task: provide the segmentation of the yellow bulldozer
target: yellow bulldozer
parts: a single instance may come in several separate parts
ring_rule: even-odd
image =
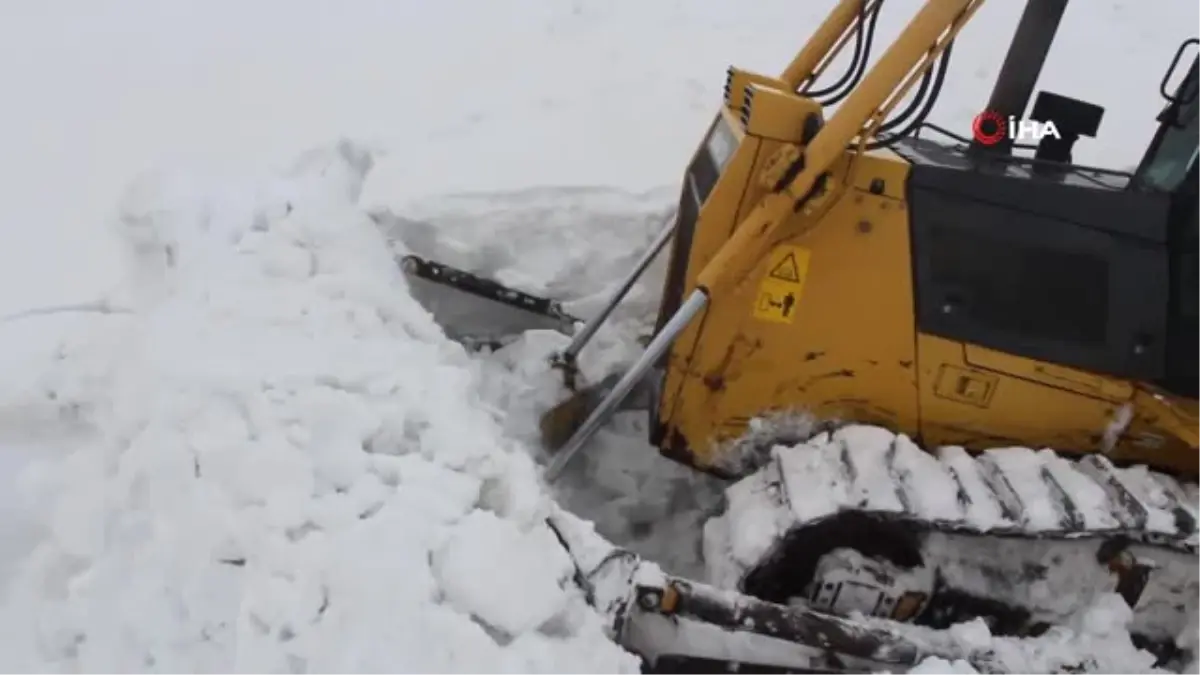
[[[412,283],[439,298],[426,304],[451,334],[470,344],[494,342],[525,330],[551,328],[572,334],[571,344],[554,361],[577,394],[547,415],[543,429],[554,453],[545,473],[552,481],[632,394],[649,401],[651,443],[671,459],[730,481],[724,511],[706,525],[704,546],[713,587],[683,579],[641,586],[620,604],[625,640],[659,669],[718,663],[811,672],[903,664],[933,648],[845,617],[938,627],[982,616],[998,634],[1032,635],[1067,618],[1098,592],[1117,592],[1133,610],[1132,633],[1168,663],[1197,608],[1198,333],[1197,310],[1197,39],[1185,40],[1163,71],[1120,84],[1136,96],[1163,96],[1157,131],[1132,172],[1073,163],[1075,143],[1098,135],[1103,107],[1035,87],[1067,5],[1066,0],[1028,0],[993,89],[970,130],[950,130],[927,121],[949,69],[955,39],[984,0],[927,0],[872,63],[874,27],[884,0],[840,0],[779,77],[729,68],[722,103],[689,164],[674,217],[603,310],[580,327],[553,299],[537,297],[413,255],[402,261]],[[641,357],[620,377],[585,387],[575,357],[649,265],[665,249],[671,252],[657,325]],[[630,638],[628,628],[651,615],[720,627],[714,635],[752,635],[748,643],[663,638],[673,630],[657,623]],[[851,58],[840,78],[827,72],[840,54]]]

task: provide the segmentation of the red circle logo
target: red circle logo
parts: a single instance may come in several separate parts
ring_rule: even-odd
[[[972,129],[974,137],[981,144],[991,146],[1006,138],[1006,127],[1004,118],[996,111],[986,110],[977,115],[973,120]]]

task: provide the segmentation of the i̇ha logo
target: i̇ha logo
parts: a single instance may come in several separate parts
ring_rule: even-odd
[[[1061,140],[1061,136],[1053,121],[1040,122],[1033,120],[1018,120],[1013,116],[1005,117],[992,110],[985,110],[975,117],[972,124],[972,129],[975,140],[984,146],[993,146],[1008,137],[1015,142],[1024,141],[1039,141],[1048,135]]]

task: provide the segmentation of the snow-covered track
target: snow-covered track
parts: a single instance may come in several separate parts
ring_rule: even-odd
[[[1130,631],[1152,643],[1170,643],[1185,627],[1197,596],[1197,528],[1195,488],[1141,467],[1119,468],[1099,454],[1071,460],[1049,450],[998,448],[973,456],[959,448],[944,448],[936,454],[925,452],[907,438],[875,427],[852,426],[819,435],[800,445],[774,447],[767,464],[729,489],[727,510],[706,529],[706,554],[715,582],[773,602],[803,601],[816,608],[841,613],[857,612],[939,626],[983,615],[997,632],[1022,634],[1066,621],[1100,594],[1117,592],[1134,608]]]

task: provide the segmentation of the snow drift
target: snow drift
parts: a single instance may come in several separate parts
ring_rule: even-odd
[[[365,149],[343,143],[307,154],[287,174],[245,187],[201,183],[181,176],[151,176],[133,187],[120,210],[119,227],[130,257],[130,281],[114,301],[132,312],[98,321],[66,347],[44,384],[47,400],[86,423],[90,437],[72,453],[37,466],[25,485],[43,517],[46,537],[10,578],[0,618],[0,648],[6,669],[93,671],[633,671],[637,661],[605,638],[600,621],[570,583],[571,562],[541,521],[547,502],[532,461],[478,396],[473,368],[462,348],[448,341],[407,293],[381,233],[355,203],[373,161]]]

